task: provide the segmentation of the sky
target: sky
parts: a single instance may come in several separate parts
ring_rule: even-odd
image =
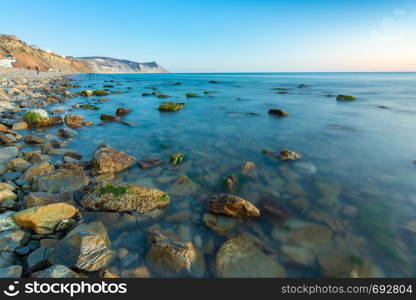
[[[16,35],[26,42],[62,55],[75,56],[105,56],[142,62],[156,61],[171,72],[323,72],[386,71],[416,71],[416,0],[350,0],[346,1],[308,0],[281,1],[277,0],[117,0],[68,0],[64,1],[48,0],[0,0],[0,33]]]

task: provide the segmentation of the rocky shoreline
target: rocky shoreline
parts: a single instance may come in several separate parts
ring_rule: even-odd
[[[111,90],[71,92],[71,87],[79,87],[72,83],[70,74],[54,73],[40,73],[24,70],[0,70],[0,172],[2,179],[0,186],[0,278],[13,277],[58,278],[101,277],[105,278],[126,277],[180,276],[205,277],[210,274],[220,277],[287,277],[286,265],[304,268],[317,266],[324,276],[374,276],[376,269],[371,263],[349,253],[326,251],[333,248],[337,230],[343,223],[286,222],[284,227],[271,231],[271,237],[265,236],[258,224],[252,224],[252,231],[259,235],[242,233],[230,234],[237,223],[247,222],[264,216],[279,225],[291,215],[286,208],[269,199],[256,203],[233,194],[244,180],[256,180],[261,176],[254,163],[244,162],[238,174],[232,173],[222,181],[229,193],[207,194],[201,185],[185,175],[181,175],[166,192],[158,189],[113,181],[116,175],[136,165],[143,169],[160,168],[161,160],[147,158],[139,159],[105,144],[98,145],[90,160],[83,160],[83,155],[65,147],[83,127],[96,125],[83,116],[55,108],[49,109],[48,105],[64,103],[75,97],[98,97],[102,103]],[[206,203],[206,209],[193,215],[190,209],[168,215],[163,219],[181,223],[185,220],[201,218],[196,221],[224,239],[217,248],[213,239],[202,241],[201,237],[183,238],[187,234],[178,234],[158,224],[137,228],[147,241],[143,250],[144,263],[132,270],[112,268],[111,262],[118,259],[123,263],[135,255],[123,247],[114,250],[104,221],[85,221],[87,213],[96,212],[111,215],[159,217],[175,197],[183,197],[198,191]],[[299,210],[306,211],[309,204],[302,198],[304,192],[297,182],[299,175],[281,165],[278,170],[288,178],[287,187],[299,196],[291,204]],[[264,154],[273,160],[290,161],[301,159],[301,155],[291,150],[283,149],[278,152],[263,150]],[[121,118],[131,110],[119,107],[113,115],[101,114],[101,122],[117,122],[130,125]],[[333,187],[321,184],[322,201],[330,202],[340,194]],[[163,113],[172,113],[184,107],[183,103],[165,102],[158,108]],[[173,153],[167,161],[170,167],[183,164],[186,156],[182,153]],[[270,248],[264,241],[272,238],[280,244],[278,249]],[[279,109],[274,109],[268,113],[280,117],[289,115]],[[350,209],[347,217],[352,219],[357,215],[354,207],[342,206]],[[303,162],[303,171],[314,173],[314,168]],[[41,138],[35,131],[39,129],[46,130]],[[282,185],[266,176],[271,185]],[[154,93],[157,98],[170,97],[159,93]],[[94,109],[94,105],[88,104],[84,109]],[[361,241],[354,236],[353,244]],[[205,253],[210,253],[212,258],[207,259]],[[137,238],[128,236],[133,242]],[[104,83],[109,88],[114,86]]]

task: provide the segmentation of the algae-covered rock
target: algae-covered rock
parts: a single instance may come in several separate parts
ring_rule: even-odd
[[[301,158],[301,155],[291,150],[287,149],[282,149],[279,153],[278,157],[279,159],[284,161],[287,160],[296,160]]]
[[[127,184],[103,182],[98,184],[82,199],[81,204],[83,207],[95,210],[101,210],[123,212],[133,212],[144,213],[156,209],[166,207],[170,202],[170,198],[167,193],[151,188],[138,186]]]
[[[132,166],[136,161],[135,157],[130,156],[123,152],[115,149],[106,145],[103,145],[98,147],[96,151],[94,152],[93,157],[91,161],[91,165],[95,173],[99,174],[106,173],[115,173],[120,172]]]
[[[27,122],[29,125],[29,127],[47,127],[52,125],[52,121],[50,119],[48,114],[45,110],[41,109],[33,109],[26,111],[23,116],[23,120]]]
[[[98,96],[105,96],[109,95],[109,92],[108,92],[104,90],[95,90],[93,93],[93,95]]]
[[[199,97],[199,95],[195,93],[189,92],[187,93],[186,94],[187,99],[188,98]]]
[[[215,268],[217,277],[236,278],[262,278],[275,278],[286,277],[286,271],[282,266],[269,256],[267,255],[254,244],[253,240],[246,236],[241,235],[228,240],[221,246],[216,255]]]
[[[151,246],[146,256],[146,263],[155,273],[167,276],[181,276],[202,277],[205,272],[205,263],[202,255],[192,242],[186,242],[173,235],[157,230],[152,230],[148,232],[148,239]]]
[[[357,99],[356,97],[349,95],[345,95],[339,94],[341,95],[337,95],[336,100],[339,101],[353,101]]]
[[[234,195],[224,194],[219,194],[214,196],[209,200],[208,205],[208,210],[213,213],[221,214],[233,217],[241,218],[258,217],[260,216],[260,211],[250,202],[240,197]]]
[[[169,161],[170,161],[172,165],[176,165],[181,163],[185,157],[183,153],[175,153],[170,156]]]
[[[60,222],[70,219],[76,216],[78,210],[73,206],[68,204],[62,203],[56,203],[43,206],[27,208],[14,214],[13,218],[16,223],[17,224],[22,227],[27,227],[31,229],[38,234],[50,234],[54,232]]]
[[[164,102],[160,104],[158,109],[160,110],[158,111],[166,112],[177,111],[184,107],[186,105],[183,103],[168,102]]]

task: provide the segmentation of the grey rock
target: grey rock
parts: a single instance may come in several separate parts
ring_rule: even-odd
[[[22,266],[18,265],[14,265],[12,266],[7,267],[3,268],[0,268],[0,278],[20,278],[22,274]]]
[[[29,238],[29,234],[27,232],[20,230],[9,230],[0,233],[0,251],[13,251],[18,248],[24,245],[25,245]]]

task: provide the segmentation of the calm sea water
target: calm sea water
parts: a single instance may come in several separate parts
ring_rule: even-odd
[[[227,234],[228,238],[243,232],[258,239],[273,253],[268,253],[284,266],[289,276],[321,277],[319,265],[295,266],[286,262],[280,253],[280,248],[284,241],[278,236],[295,222],[308,222],[322,224],[331,228],[334,245],[330,252],[346,251],[374,265],[377,270],[373,276],[414,276],[416,268],[414,253],[416,242],[411,221],[416,220],[416,138],[416,73],[249,73],[243,74],[131,74],[76,76],[73,83],[81,84],[81,88],[71,90],[102,89],[104,84],[115,84],[110,90],[124,92],[119,95],[108,95],[111,100],[99,104],[99,111],[74,109],[73,113],[82,114],[96,125],[78,130],[78,136],[67,146],[89,159],[99,143],[106,143],[139,159],[147,157],[166,160],[172,153],[183,152],[187,160],[181,165],[173,168],[166,163],[156,168],[144,170],[136,166],[118,175],[116,180],[168,191],[180,175],[185,174],[203,187],[195,193],[182,196],[173,196],[170,206],[160,215],[148,218],[110,213],[86,213],[86,220],[100,219],[107,225],[115,251],[123,247],[129,251],[127,257],[114,259],[113,269],[120,272],[144,265],[146,246],[144,229],[155,224],[197,244],[204,255],[207,264],[206,277],[214,276],[210,265],[215,258],[215,252],[226,238],[204,225],[202,217],[206,211],[204,200],[214,193],[227,192],[222,182],[230,173],[239,173],[244,162],[252,162],[257,166],[258,178],[244,180],[233,193],[249,200],[258,206],[266,196],[288,212],[289,218],[280,222],[262,216],[257,220],[240,222]],[[296,162],[280,162],[262,154],[263,149],[277,151],[282,148],[288,148],[302,154],[303,158]],[[113,123],[98,126],[100,113],[114,114],[117,107],[133,109],[124,119],[134,126]],[[174,101],[187,103],[185,108],[175,113],[160,113],[157,109],[159,102]],[[76,103],[97,103],[97,97],[78,97],[68,101],[67,108]],[[276,118],[267,114],[270,108],[280,108],[290,113],[288,118]],[[347,94],[359,97],[356,102],[337,102],[332,94]],[[152,92],[151,87],[172,97],[167,99],[141,96],[145,92]],[[168,217],[173,214],[187,211],[187,216],[176,220]],[[274,88],[288,88],[288,94],[276,94]],[[198,93],[201,97],[186,99],[186,92]],[[295,203],[306,203],[301,207]]]

